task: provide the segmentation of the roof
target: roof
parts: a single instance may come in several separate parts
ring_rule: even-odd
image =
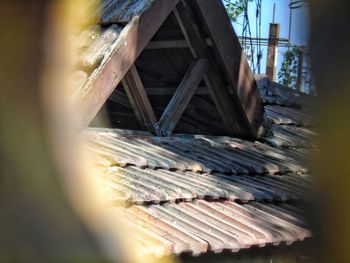
[[[267,205],[255,202],[247,204],[240,204],[228,201],[210,201],[198,200],[193,202],[182,202],[175,204],[140,206],[136,205],[129,208],[119,208],[119,211],[132,226],[130,235],[140,250],[136,251],[141,257],[150,254],[158,256],[164,256],[173,254],[177,255],[185,252],[190,253],[194,256],[210,251],[217,253],[224,251],[236,252],[253,246],[262,247],[269,244],[277,245],[284,243],[289,245],[296,241],[301,241],[311,235],[301,219],[305,216],[302,208],[285,204],[279,205]]]
[[[317,149],[316,142],[317,136],[312,130],[312,97],[293,91],[262,76],[257,77],[258,86],[248,65],[221,1],[119,0],[102,1],[102,6],[94,17],[95,23],[80,35],[77,78],[80,85],[75,98],[83,101],[84,116],[83,125],[88,124],[102,106],[106,106],[113,128],[86,128],[83,133],[87,149],[93,154],[95,163],[101,168],[97,178],[105,190],[107,202],[111,205],[111,210],[122,215],[121,219],[129,227],[126,236],[135,246],[135,253],[141,256],[149,255],[162,256],[173,254],[191,253],[197,255],[211,251],[218,253],[225,250],[234,252],[254,246],[261,247],[269,244],[292,243],[310,237],[311,233],[305,219],[308,215],[304,208],[305,197],[314,183],[313,177],[307,166],[309,149]]]
[[[308,212],[304,207],[308,192],[314,186],[314,180],[307,166],[310,148],[317,150],[316,142],[317,136],[312,130],[312,119],[306,128],[300,120],[301,112],[311,106],[307,99],[300,104],[283,103],[280,98],[287,95],[280,90],[274,95],[265,94],[264,106],[286,110],[273,114],[267,113],[272,126],[271,134],[260,141],[253,142],[225,136],[191,135],[175,134],[169,137],[156,137],[147,132],[100,128],[90,128],[84,132],[84,138],[89,142],[87,147],[94,154],[96,163],[104,168],[98,177],[106,191],[106,199],[127,222],[130,227],[129,236],[134,242],[140,256],[150,255],[161,256],[189,253],[195,256],[210,251],[217,253],[224,251],[234,252],[251,247],[261,247],[271,244],[291,244],[312,236],[307,224]],[[280,122],[276,115],[283,119],[289,110],[296,113],[292,121],[287,124]],[[265,86],[260,86],[262,93]],[[268,87],[276,84],[271,82]]]

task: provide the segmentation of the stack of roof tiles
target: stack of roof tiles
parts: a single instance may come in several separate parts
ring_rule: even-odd
[[[162,256],[187,252],[197,255],[208,251],[219,252],[226,250],[235,252],[253,246],[277,245],[281,243],[290,244],[312,236],[305,221],[308,215],[302,205],[306,194],[312,187],[314,182],[306,166],[309,148],[315,147],[316,134],[308,128],[312,121],[308,114],[302,113],[308,109],[305,101],[296,101],[292,104],[283,102],[286,90],[273,88],[275,84],[268,81],[264,84],[260,82],[261,91],[264,98],[268,117],[272,123],[272,133],[261,142],[251,142],[227,137],[192,135],[174,135],[166,138],[154,137],[144,132],[125,131],[109,129],[88,129],[84,135],[88,142],[88,149],[96,155],[96,162],[103,163],[105,167],[99,177],[106,190],[108,201],[114,205],[133,230],[127,233],[140,248],[144,254]],[[273,89],[275,93],[263,93],[268,89]]]

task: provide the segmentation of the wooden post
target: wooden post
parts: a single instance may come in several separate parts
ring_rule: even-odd
[[[297,78],[296,87],[297,91],[302,91],[301,88],[302,84],[302,80],[303,76],[302,77],[303,69],[303,60],[304,56],[303,51],[301,48],[298,52],[298,63],[297,74]]]
[[[276,23],[271,23],[270,26],[269,37],[268,50],[267,61],[266,70],[266,74],[271,80],[275,80],[276,78],[276,72],[277,56],[278,42],[280,29],[280,25]]]

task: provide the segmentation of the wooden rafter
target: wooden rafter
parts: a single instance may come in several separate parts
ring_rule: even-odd
[[[195,91],[203,77],[208,67],[208,63],[207,59],[199,59],[193,63],[187,71],[181,82],[175,92],[171,100],[166,108],[163,113],[158,123],[160,134],[164,136],[168,136],[171,134],[195,92]]]
[[[187,4],[188,3],[183,1],[179,3],[174,12],[185,37],[190,47],[192,54],[195,58],[208,58],[209,64],[209,68],[204,77],[205,83],[224,123],[226,127],[228,134],[232,136],[248,137],[252,137],[252,135],[244,120],[244,117],[242,113],[237,107],[237,103],[231,99],[230,93],[219,69],[217,68],[215,59],[207,43],[208,42],[202,35],[196,26],[198,23],[191,9]]]
[[[261,126],[263,122],[264,107],[255,79],[247,60],[243,52],[237,36],[233,29],[232,25],[224,6],[221,0],[209,1],[196,0],[190,1],[198,12],[198,14],[208,35],[216,48],[215,49],[217,60],[222,67],[227,77],[228,84],[234,89],[234,100],[238,110],[246,124],[245,126],[249,128],[251,137],[257,137]]]
[[[83,89],[85,93],[81,95],[81,104],[83,115],[81,122],[81,126],[85,128],[95,116],[127,72],[143,49],[147,46],[148,43],[178,2],[178,0],[155,0],[148,9],[144,11],[141,15],[134,18],[132,20],[124,29],[115,46],[115,49],[107,61],[97,69],[95,73]]]
[[[158,132],[155,126],[157,120],[154,112],[152,107],[150,103],[139,75],[134,64],[129,70],[122,81],[123,86],[132,106],[139,123],[142,128],[147,130],[153,133],[158,134]]]

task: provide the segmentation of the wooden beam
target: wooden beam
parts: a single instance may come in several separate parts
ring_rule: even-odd
[[[178,2],[178,0],[154,0],[148,9],[139,16],[134,17],[129,24],[125,27],[116,41],[114,50],[110,57],[96,70],[82,89],[77,102],[82,109],[83,116],[80,124],[82,128],[88,125],[109,97],[117,85],[122,79],[143,49],[147,46],[148,43]]]
[[[276,70],[278,50],[278,42],[280,29],[280,25],[275,23],[271,23],[270,26],[269,31],[268,50],[267,59],[266,70],[266,74],[271,80],[275,81],[276,79]]]
[[[134,64],[129,70],[122,81],[123,86],[132,106],[138,121],[141,127],[157,135],[157,130],[155,127],[157,120],[154,112],[152,107],[150,103],[139,75]]]
[[[196,58],[207,58],[209,62],[209,68],[204,76],[204,80],[207,87],[227,130],[227,134],[231,136],[237,136],[247,138],[252,138],[252,133],[248,126],[242,109],[236,105],[241,105],[233,100],[229,90],[225,81],[222,77],[222,73],[218,67],[215,59],[207,43],[208,42],[205,37],[203,37],[197,26],[198,22],[195,17],[195,16],[187,2],[181,1],[177,6],[174,12],[185,37],[188,42],[192,55]]]
[[[234,102],[237,106],[237,111],[236,116],[240,115],[245,123],[241,124],[248,132],[250,138],[255,138],[259,136],[259,132],[264,122],[264,111],[263,104],[254,76],[251,71],[247,60],[243,52],[236,34],[233,29],[232,25],[224,6],[222,0],[211,0],[209,1],[195,0],[193,1],[187,1],[187,3],[193,3],[193,7],[201,21],[204,29],[213,42],[215,55],[218,62],[224,71],[227,78],[228,84],[235,90],[234,98]]]
[[[176,91],[161,117],[158,123],[160,134],[164,136],[168,136],[171,134],[179,120],[185,109],[189,103],[195,91],[203,77],[208,67],[208,61],[205,59],[199,59],[191,65],[178,87]]]
[[[188,48],[188,46],[186,40],[160,40],[158,41],[152,41],[147,45],[145,49],[147,50],[156,49],[160,49],[179,48]]]

